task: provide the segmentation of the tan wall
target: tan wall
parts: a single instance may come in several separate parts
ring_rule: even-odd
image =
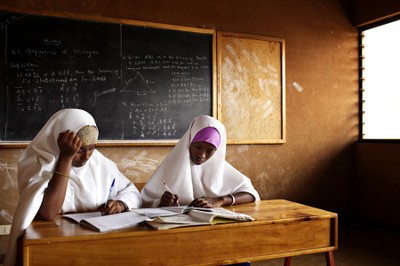
[[[377,221],[399,226],[400,224],[400,214],[399,210],[400,202],[400,148],[400,143],[385,144],[381,143],[361,143],[357,144],[358,172],[357,188],[356,193],[357,209],[357,214],[362,217]]]
[[[358,128],[358,55],[357,30],[351,23],[342,5],[337,0],[298,0],[294,1],[284,0],[218,0],[134,1],[130,0],[54,1],[2,0],[7,6],[36,11],[42,10],[138,20],[268,36],[286,39],[286,124],[287,140],[285,144],[269,145],[233,145],[228,147],[227,160],[241,171],[250,177],[263,199],[283,198],[346,214],[352,213],[352,183],[355,178],[354,144],[357,140]],[[104,147],[99,150],[117,163],[125,174],[135,182],[144,182],[172,147]],[[12,215],[17,201],[16,163],[22,149],[0,149],[0,207]],[[299,90],[292,85],[295,81],[303,88]],[[1,224],[8,223],[1,217]]]

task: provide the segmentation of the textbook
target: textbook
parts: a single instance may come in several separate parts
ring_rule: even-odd
[[[148,218],[147,216],[141,215],[135,212],[127,211],[129,212],[125,212],[116,214],[104,215],[100,212],[73,213],[69,214],[64,214],[63,217],[67,219],[70,219],[82,225],[90,228],[99,232],[105,232],[119,229],[126,228],[137,225],[137,224],[147,220]]]
[[[147,220],[146,223],[154,229],[159,230],[165,230],[173,228],[189,226],[204,225],[210,225],[222,223],[243,222],[248,221],[252,221],[255,219],[247,214],[238,213],[222,208],[206,208],[192,207],[180,206],[178,207],[162,207],[162,208],[176,213],[176,215],[160,216]]]
[[[134,212],[138,214],[146,216],[149,218],[155,218],[161,216],[161,217],[166,216],[170,216],[177,215],[179,210],[178,211],[173,209],[171,210],[167,209],[171,207],[159,207],[155,208],[141,208],[131,209],[130,211]]]
[[[194,207],[182,206],[167,206],[165,207],[141,208],[132,209],[129,211],[135,212],[139,214],[144,215],[150,218],[155,218],[159,216],[163,217],[166,216],[173,216],[179,214],[184,214],[190,211],[195,209],[198,210],[202,210],[208,212],[212,211],[211,210],[210,208]]]

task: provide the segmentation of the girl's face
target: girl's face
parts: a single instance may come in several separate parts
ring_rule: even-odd
[[[76,154],[73,159],[72,164],[75,167],[80,167],[84,166],[92,155],[94,150],[95,150],[96,145],[89,145],[87,146],[81,147],[79,151]]]
[[[216,148],[212,145],[208,143],[203,141],[198,141],[200,142],[195,142],[190,144],[190,157],[193,163],[197,165],[200,165],[208,160],[213,156],[216,151]]]

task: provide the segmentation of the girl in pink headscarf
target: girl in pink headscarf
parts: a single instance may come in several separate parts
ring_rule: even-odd
[[[188,130],[169,154],[156,170],[144,187],[141,192],[144,207],[173,206],[178,204],[202,207],[218,207],[257,201],[260,199],[258,192],[254,189],[251,180],[225,161],[226,149],[226,133],[224,125],[213,117],[202,115],[192,120]]]

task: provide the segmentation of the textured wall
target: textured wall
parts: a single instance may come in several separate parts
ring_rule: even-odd
[[[358,173],[357,186],[355,190],[356,200],[356,210],[358,215],[368,219],[393,225],[400,226],[400,214],[399,210],[400,200],[400,160],[398,155],[400,152],[400,143],[361,143],[356,145]]]

